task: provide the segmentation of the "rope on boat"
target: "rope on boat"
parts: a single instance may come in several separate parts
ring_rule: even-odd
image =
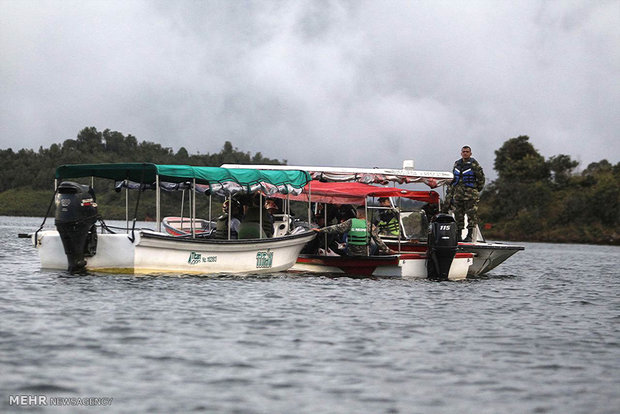
[[[102,232],[103,234],[103,230],[105,230],[109,233],[111,234],[115,234],[117,233],[113,231],[112,228],[117,228],[113,226],[108,226],[104,221],[101,215],[98,215],[98,220],[101,224]]]
[[[55,198],[56,195],[58,191],[58,187],[56,187],[47,210],[44,217],[43,221],[38,229],[35,231],[34,235],[34,239],[35,247],[37,242],[38,232],[42,230],[46,221],[52,206],[54,204]]]
[[[144,174],[144,167],[141,171],[140,185],[138,191],[138,193],[134,215],[132,223],[132,227],[131,236],[128,236],[129,240],[133,243],[135,240],[135,236],[134,232],[136,223],[136,220],[140,198],[141,194],[144,189],[143,190]]]

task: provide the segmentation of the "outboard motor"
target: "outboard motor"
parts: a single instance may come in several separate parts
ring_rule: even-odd
[[[55,224],[61,238],[68,261],[68,271],[74,273],[83,270],[87,264],[83,257],[93,256],[96,252],[97,243],[96,222],[98,218],[94,192],[89,186],[67,181],[60,184],[57,190],[55,202],[56,207]]]
[[[429,227],[428,240],[427,265],[427,274],[429,279],[440,280],[448,280],[448,276],[451,265],[456,253],[458,244],[458,229],[455,220],[451,215],[445,214],[437,214],[432,219]]]

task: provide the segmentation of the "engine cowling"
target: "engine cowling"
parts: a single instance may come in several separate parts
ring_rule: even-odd
[[[67,181],[61,183],[58,187],[55,202],[56,209],[55,218],[55,224],[60,236],[68,262],[68,270],[73,273],[81,271],[86,267],[85,256],[92,256],[96,253],[97,237],[95,224],[98,218],[97,206],[93,189],[88,186],[73,182]]]
[[[458,229],[455,220],[451,215],[445,214],[438,214],[433,217],[429,226],[428,241],[427,264],[427,275],[429,279],[440,280],[448,280],[449,271],[457,250],[458,244]]]

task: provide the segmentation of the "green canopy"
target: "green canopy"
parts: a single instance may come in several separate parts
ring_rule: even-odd
[[[155,182],[158,175],[160,182],[180,183],[195,179],[197,184],[215,185],[228,187],[235,184],[242,187],[247,191],[256,191],[256,187],[272,186],[288,188],[301,189],[311,180],[310,176],[307,172],[299,170],[282,171],[276,170],[242,169],[231,169],[216,167],[205,167],[181,165],[158,165],[150,163],[116,163],[112,164],[86,164],[64,165],[57,168],[55,176],[59,180],[71,178],[93,177],[110,179],[118,181],[129,180],[138,183],[150,184]]]

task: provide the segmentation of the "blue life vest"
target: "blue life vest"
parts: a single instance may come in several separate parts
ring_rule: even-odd
[[[454,175],[454,179],[452,183],[453,187],[457,185],[462,181],[463,185],[473,188],[475,187],[476,179],[474,172],[472,168],[472,162],[476,160],[470,157],[469,161],[465,162],[462,158],[455,162],[453,173]]]

